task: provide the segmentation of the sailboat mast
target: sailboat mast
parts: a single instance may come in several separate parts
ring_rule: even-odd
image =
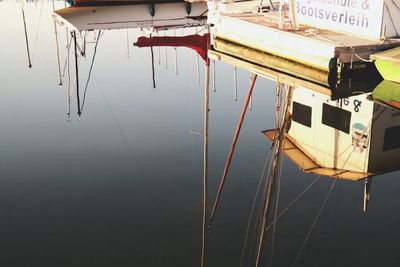
[[[209,219],[209,221],[208,225],[210,226],[214,218],[219,202],[222,192],[226,179],[229,169],[229,168],[232,158],[241,129],[244,120],[248,107],[251,95],[256,81],[257,76],[258,75],[254,74],[253,75],[244,105],[236,127],[235,133],[232,141],[229,153],[227,157],[225,165],[224,170],[219,186],[217,193]]]
[[[77,103],[78,111],[78,116],[81,116],[81,109],[79,91],[79,79],[78,62],[77,46],[76,31],[73,31],[72,33],[74,40],[74,48],[75,60],[76,84]]]
[[[237,69],[235,65],[234,70],[234,100],[237,101],[238,99],[238,95],[237,80]]]
[[[279,171],[278,166],[279,168],[282,158],[282,154],[284,146],[284,141],[286,137],[286,127],[289,120],[291,101],[293,93],[294,88],[288,85],[287,90],[287,95],[285,103],[285,109],[283,115],[283,119],[279,129],[278,130],[278,136],[276,139],[274,146],[274,151],[272,161],[270,174],[267,181],[267,188],[265,200],[263,204],[260,229],[260,234],[259,239],[256,259],[255,266],[258,267],[259,265],[264,238],[265,232],[265,228],[267,224],[267,221],[270,210],[270,204],[272,201],[274,194],[273,195],[277,175]],[[275,112],[279,112],[278,108]]]
[[[151,48],[151,52],[152,68],[152,76],[153,86],[154,90],[156,88],[155,75],[154,57],[153,45],[152,47],[151,45],[150,50]]]
[[[208,185],[208,140],[209,118],[209,75],[210,77],[209,70],[209,58],[206,61],[205,73],[204,96],[204,114],[203,137],[203,199],[202,222],[202,246],[201,263],[201,267],[205,266],[206,243],[207,221],[207,217],[208,195],[208,189],[207,191]]]
[[[56,48],[57,62],[58,70],[59,82],[59,86],[61,86],[63,84],[62,79],[61,70],[60,61],[59,44],[58,37],[57,24],[55,20],[55,18],[53,22],[54,24],[54,30],[55,34]],[[54,1],[53,3],[53,11],[54,9]]]
[[[32,68],[31,57],[30,55],[29,44],[27,30],[26,21],[23,3],[22,4],[22,14],[24,27],[25,39],[26,43],[26,47],[28,59],[28,67],[31,68]]]

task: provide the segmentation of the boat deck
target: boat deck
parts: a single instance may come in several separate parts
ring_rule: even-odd
[[[319,165],[304,153],[303,151],[287,138],[284,141],[284,151],[285,155],[299,167],[303,172],[307,173],[311,173],[316,175],[327,176],[335,178],[354,181],[358,181],[366,178],[371,176],[372,174],[368,173],[356,172],[347,170],[326,168]],[[277,130],[273,129],[271,130],[266,130],[262,132],[265,136],[267,138],[272,141],[276,138],[277,134]]]
[[[313,28],[305,25],[300,25],[299,31],[292,31],[287,23],[283,29],[279,29],[278,24],[278,15],[276,11],[262,14],[258,13],[232,14],[209,14],[209,21],[214,24],[215,36],[224,39],[285,58],[323,70],[331,70],[343,64],[350,64],[368,59],[371,54],[400,45],[400,39],[371,40],[351,35],[320,29]]]

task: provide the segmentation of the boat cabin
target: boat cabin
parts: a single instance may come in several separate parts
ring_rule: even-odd
[[[400,157],[400,111],[393,109],[370,100],[367,94],[362,94],[338,100],[332,100],[325,95],[302,87],[296,87],[293,92],[291,107],[291,121],[285,146],[285,152],[303,171],[323,175],[352,180],[359,180],[398,168],[398,161]],[[273,136],[271,130],[264,133],[269,137]]]

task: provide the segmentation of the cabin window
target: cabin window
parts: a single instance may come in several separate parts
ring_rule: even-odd
[[[329,105],[325,103],[323,105],[322,120],[322,124],[326,125],[333,128],[343,132],[349,134],[350,130],[351,112],[345,110],[340,108]]]
[[[400,126],[395,126],[397,127],[386,128],[385,131],[384,136],[384,140],[383,151],[391,150],[400,148]]]
[[[292,116],[292,120],[298,123],[308,127],[311,127],[311,123],[312,109],[310,106],[304,105],[294,101],[293,104]]]

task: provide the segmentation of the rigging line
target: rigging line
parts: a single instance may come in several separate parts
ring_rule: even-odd
[[[96,79],[94,78],[95,83],[98,90],[100,92],[108,110],[118,130],[119,131],[125,145],[132,159],[133,159],[142,178],[147,179],[147,178],[139,163],[138,158],[137,160],[136,154],[132,147],[130,146],[126,136],[115,115],[109,103],[106,98],[105,94],[104,93],[100,87]]]
[[[385,109],[381,109],[383,110],[379,113],[375,113],[374,115],[371,119],[366,128],[363,132],[363,136],[372,126],[373,121],[377,119],[382,115]],[[343,169],[345,165],[346,165],[354,151],[355,151],[355,146],[352,151],[350,153],[347,158],[344,162],[341,168],[342,169]],[[345,150],[345,151],[340,154],[339,157],[345,153],[350,147],[351,149],[352,144],[350,144]]]
[[[394,22],[390,11],[386,2],[387,1],[384,1],[384,5],[386,9],[388,14],[393,27],[395,31],[397,37],[399,35],[397,31],[396,26]]]
[[[114,123],[122,138],[122,140],[126,147],[129,155],[136,165],[136,167],[139,173],[139,175],[142,179],[149,194],[155,201],[153,201],[153,202],[157,209],[161,212],[163,212],[163,211],[159,205],[160,200],[159,199],[154,193],[148,183],[148,179],[146,175],[140,165],[135,153],[134,149],[130,146],[126,136],[113,111],[103,91],[94,76],[94,80],[97,89],[100,93],[107,108],[108,112],[109,112]]]
[[[273,227],[271,243],[271,250],[268,265],[266,266],[272,266],[273,262],[274,249],[277,223],[277,213],[279,204],[280,190],[281,185],[282,167],[283,163],[282,156],[283,158],[283,153],[281,153],[280,156],[281,157],[280,161],[279,172],[277,178],[277,190],[275,203],[274,218],[273,223]]]
[[[267,157],[265,162],[263,168],[259,181],[255,195],[253,200],[251,209],[249,217],[247,224],[246,232],[240,261],[240,265],[238,266],[242,267],[243,265],[244,255],[246,250],[247,242],[250,230],[251,223],[256,204],[263,180],[264,180],[268,164],[270,160],[272,148],[270,150]]]
[[[205,15],[208,11],[208,9],[204,11],[204,12],[197,16],[195,17],[201,17]]]
[[[73,34],[74,42],[74,51],[75,65],[75,69],[76,87],[76,94],[77,100],[78,116],[80,117],[82,113],[81,112],[80,107],[80,103],[79,86],[79,74],[78,61],[77,56],[78,58],[77,50],[77,46],[76,31],[74,31],[70,33]]]
[[[71,53],[70,52],[70,49],[72,41],[72,37],[70,40],[68,35],[67,34],[67,54]],[[66,68],[67,66],[67,60],[66,58],[63,69],[62,76],[63,78],[65,75]],[[69,38],[69,43],[68,41]]]
[[[400,6],[395,2],[397,1],[392,0],[391,3],[395,6],[398,11],[400,11]]]
[[[150,47],[151,55],[151,60],[152,74],[153,90],[156,88],[155,71],[154,62],[154,53],[153,46]],[[150,37],[151,39],[152,35],[150,32]]]
[[[161,65],[161,46],[158,46],[158,65]],[[157,31],[157,36],[160,37],[159,31],[158,33]]]
[[[216,90],[216,69],[215,60],[211,61],[213,62],[213,91],[215,94]]]
[[[177,76],[178,74],[178,58],[177,51],[177,47],[174,47],[175,59],[175,72]],[[175,36],[176,38],[176,29],[174,30]]]
[[[286,126],[289,118],[289,114],[292,98],[294,87],[290,86],[285,86],[287,90],[285,101],[284,110],[282,115],[283,117],[279,131],[278,142],[275,143],[274,150],[271,172],[268,178],[267,188],[267,192],[265,200],[263,204],[263,209],[261,218],[260,235],[259,239],[256,259],[255,266],[258,267],[261,255],[263,236],[264,238],[265,231],[264,231],[268,215],[270,211],[270,201],[272,200],[274,187],[275,183],[275,179],[278,173],[277,169],[280,165],[279,159],[284,147],[284,142],[286,135]]]
[[[269,178],[271,173],[272,160],[272,156],[274,152],[275,154],[275,145],[276,144],[272,143],[270,149],[269,155],[268,156],[269,158],[267,167],[264,178],[264,186],[261,194],[259,198],[260,200],[260,202],[257,208],[256,222],[254,226],[254,227],[253,231],[256,232],[257,227],[258,229],[258,234],[261,230],[260,229],[262,221],[262,213],[263,205],[262,200],[265,199],[267,192],[267,188],[266,184],[268,180],[268,176]]]
[[[270,256],[268,259],[267,266],[272,266],[274,250],[275,238],[276,229],[277,213],[279,202],[280,188],[281,182],[282,166],[283,162],[282,159],[283,153],[279,153],[279,151],[277,151],[278,163],[279,161],[278,172],[276,178],[277,185],[277,189],[275,201],[274,218],[273,223],[273,227],[271,243],[270,248]],[[280,114],[278,117],[278,121],[279,123],[284,122],[285,118],[285,114]],[[283,94],[281,94],[280,97],[280,103],[282,103],[283,99],[282,100]],[[281,136],[282,140],[280,140],[280,142],[284,142],[284,137]],[[286,91],[284,95],[288,96]],[[284,150],[284,145],[283,143],[282,149]],[[276,111],[279,112],[280,108]],[[283,85],[282,85],[282,87],[287,87]],[[285,127],[283,124],[281,127]],[[262,228],[261,231],[265,231]],[[279,125],[281,124],[276,124]]]
[[[197,28],[196,26],[196,30],[195,34],[199,34],[206,30],[206,28],[202,28],[198,29]]]
[[[260,199],[260,204],[259,204],[257,209],[258,209],[257,213],[256,218],[258,218],[256,223],[254,226],[253,233],[255,233],[258,227],[258,231],[257,236],[258,237],[261,230],[262,220],[262,216],[263,204],[261,200],[266,198],[267,190],[266,182],[267,184],[268,179],[266,178],[271,176],[272,164],[273,162],[271,157],[272,153],[276,153],[276,140],[273,140],[270,148],[268,164],[268,169],[267,167],[268,172],[266,172],[264,189],[259,199]],[[257,240],[254,240],[252,247],[257,246]],[[255,260],[256,255],[253,255],[251,261]],[[253,250],[252,248],[251,251]]]
[[[70,67],[70,51],[68,48],[67,54],[66,65],[68,65],[67,74],[68,78],[67,87],[67,116],[70,117],[71,109],[71,99],[72,95],[71,84]],[[67,34],[67,38],[69,37]],[[71,39],[72,41],[72,38]]]
[[[328,192],[322,203],[318,212],[309,230],[299,252],[294,261],[292,265],[292,267],[294,267],[297,263],[300,258],[303,251],[307,242],[308,241],[313,230],[325,205],[335,185],[338,178],[336,177],[333,181],[329,191]]]
[[[259,233],[256,256],[255,261],[255,266],[258,267],[261,254],[262,244],[261,246],[263,239],[264,241],[264,233],[265,233],[264,229],[269,208],[269,202],[271,197],[271,193],[273,188],[274,178],[274,167],[278,166],[276,162],[278,158],[276,153],[279,153],[279,149],[276,148],[280,146],[280,142],[276,142],[274,145],[273,150],[273,158],[271,162],[270,168],[266,182],[266,185],[264,195],[262,199],[266,199],[262,202],[260,209],[259,221],[260,219],[259,226]]]
[[[164,46],[165,61],[165,68],[167,71],[168,67],[168,59],[167,50],[167,46]],[[166,31],[164,31],[164,38],[166,35]]]
[[[41,24],[43,9],[44,5],[44,1],[40,1],[42,2],[39,18],[39,20],[37,26],[35,37],[34,46],[33,44],[32,58],[32,62],[34,57],[34,56],[33,52],[34,53],[36,48],[39,34],[40,22]]]
[[[83,111],[84,106],[86,98],[88,87],[91,76],[94,63],[96,57],[98,44],[101,36],[101,30],[99,30],[96,42],[94,49],[93,55],[89,71],[88,78],[87,77],[84,93],[81,107],[81,111]]]
[[[270,3],[274,11],[275,9],[276,11],[276,9],[272,1],[273,0],[269,0]]]
[[[150,47],[151,53],[151,61],[152,65],[151,63],[152,69],[152,77],[153,89],[157,88],[156,87],[155,73],[154,60],[154,55],[153,46]]]
[[[278,219],[287,212],[288,209],[297,202],[297,200],[301,198],[314,184],[318,181],[321,176],[322,175],[319,175],[299,194],[278,214],[277,219]],[[266,227],[265,231],[268,231],[273,224],[273,222],[272,222]]]
[[[22,12],[24,28],[25,37],[26,45],[28,60],[28,67],[31,68],[32,68],[32,62],[30,54],[28,38],[26,23],[26,21],[24,9],[24,4],[22,4],[22,9],[21,7]]]
[[[129,59],[130,53],[130,49],[129,34],[129,29],[126,29],[126,36],[127,44],[126,42],[127,48],[127,56]]]
[[[148,57],[146,55],[146,58],[143,54],[142,50],[140,49],[138,49],[140,57],[141,57],[142,61],[145,66],[145,68],[144,68],[149,75],[151,75],[151,73],[149,72],[149,68],[152,66],[149,66],[147,61]]]
[[[258,207],[257,216],[258,220],[258,224],[254,226],[254,232],[257,227],[260,229],[258,229],[259,233],[261,231],[260,228],[262,221],[262,212],[263,206],[261,202]],[[273,161],[272,158],[270,158],[267,170],[268,170],[266,174],[268,175],[265,178],[265,184],[268,180],[267,178],[271,176],[271,170]],[[262,199],[265,199],[267,192],[267,187],[265,187],[260,198],[260,203]],[[275,147],[275,143],[272,143],[271,152],[269,153],[276,153]]]
[[[62,86],[62,77],[61,73],[60,58],[59,44],[58,37],[57,24],[55,19],[53,19],[54,27],[55,36],[56,46],[57,64],[58,70],[59,82],[59,86]],[[54,0],[53,1],[53,12],[55,8],[54,4]]]
[[[364,62],[369,63],[374,62],[374,60],[367,59],[363,58],[356,53],[355,54],[353,49],[353,52],[354,56],[355,56],[360,60]]]
[[[276,85],[276,94],[275,125],[275,129],[279,129],[280,119],[281,114],[280,109],[283,98],[284,93],[281,93],[281,84],[278,79]],[[259,223],[258,221],[259,230],[258,228],[259,233],[262,231],[261,226],[263,218],[262,216],[262,212],[263,206],[261,202],[258,208],[257,217],[258,219],[259,217]],[[272,141],[272,144],[271,151],[273,150],[275,154],[276,152],[276,147],[277,143],[275,142],[279,139],[277,134]],[[272,160],[269,162],[268,173],[268,177],[270,177],[271,176]],[[265,195],[267,194],[267,189],[265,188],[262,195],[260,199],[265,199]]]
[[[384,109],[382,109],[382,110],[379,114],[377,113],[374,114],[366,127],[367,128],[363,131],[363,135],[364,134],[369,130],[372,125],[372,123],[382,115],[384,111]],[[339,154],[339,157],[343,155],[348,149],[352,147],[352,144],[350,144],[343,152]],[[351,155],[350,153],[349,158]],[[341,166],[344,167],[344,166],[345,165]],[[346,161],[347,162],[348,158]]]

